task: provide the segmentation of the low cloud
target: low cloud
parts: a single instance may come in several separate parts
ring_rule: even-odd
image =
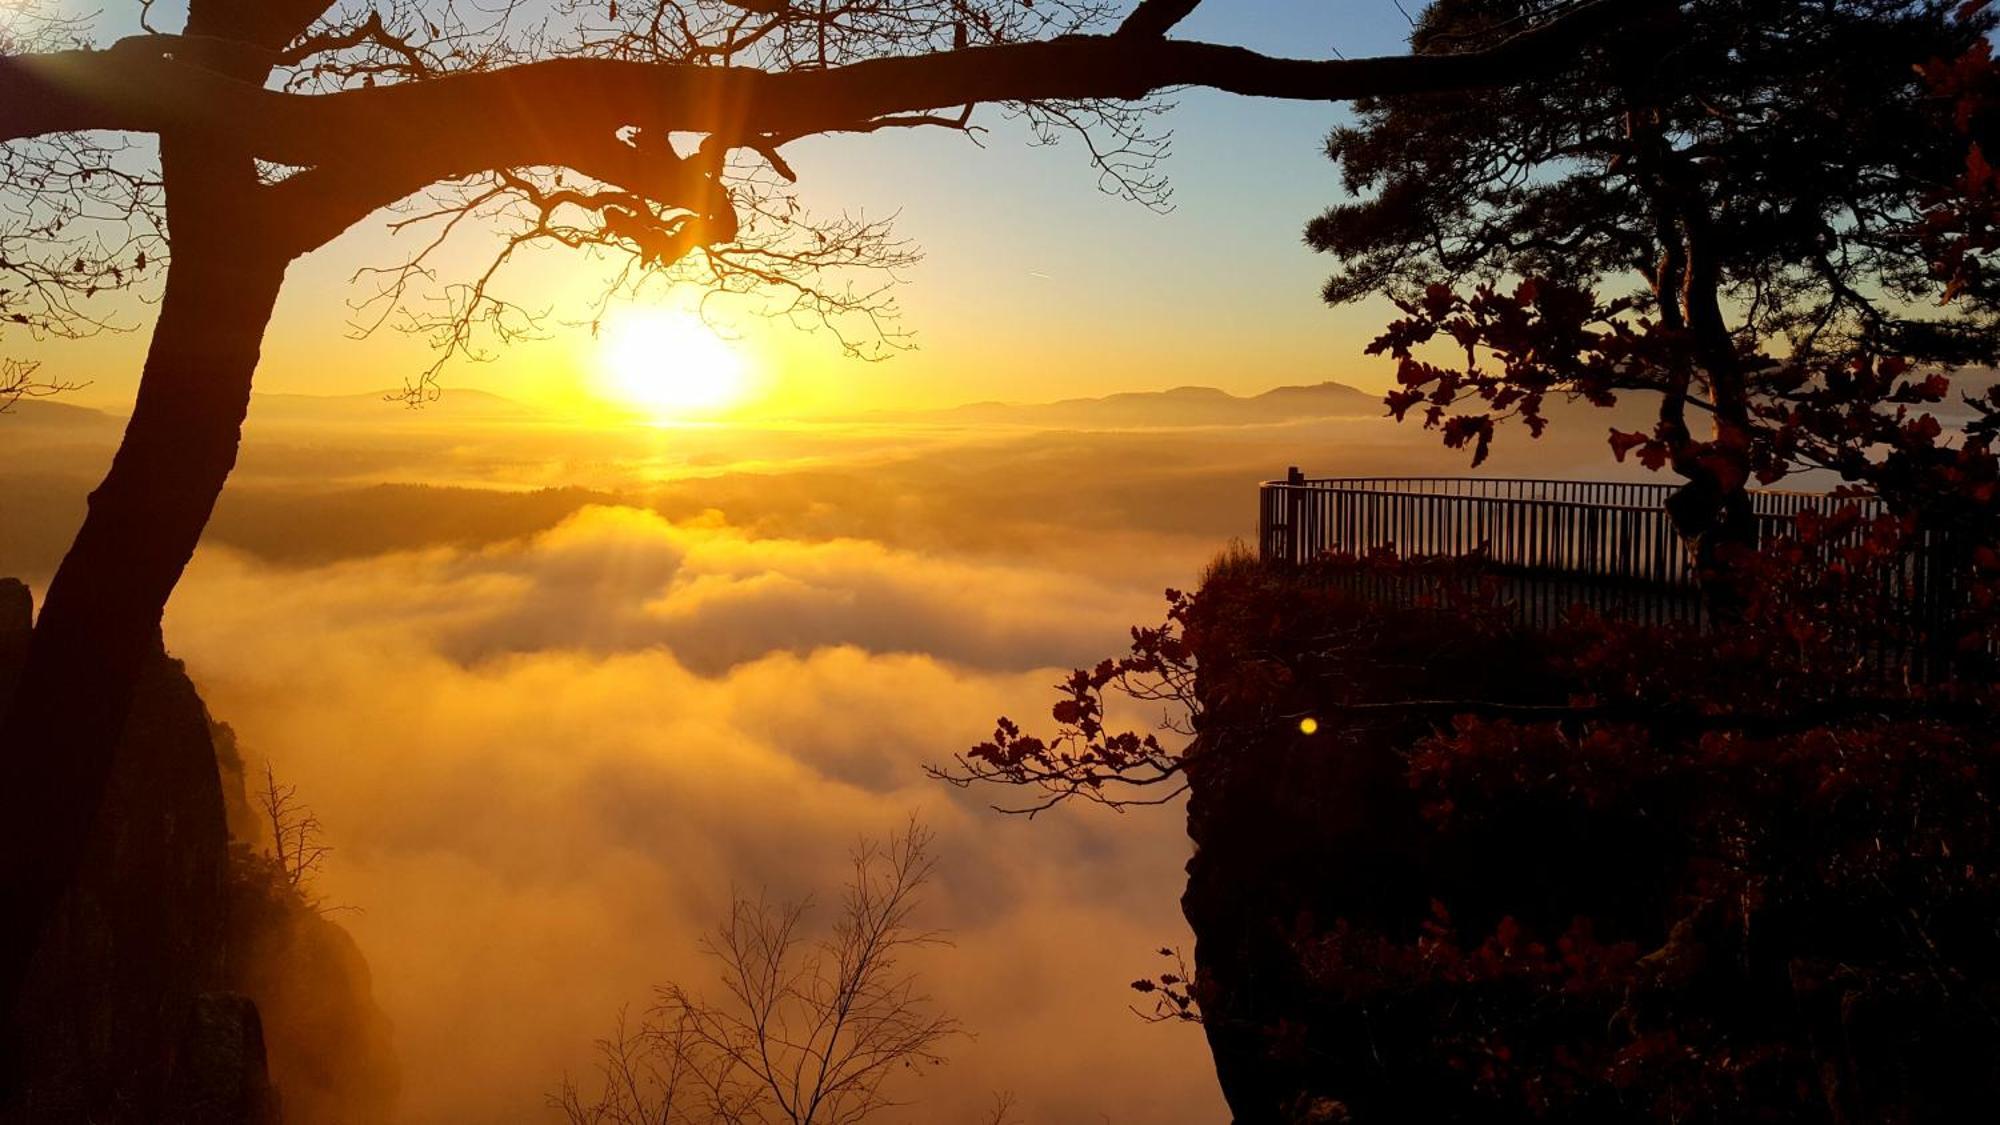
[[[518,546],[499,546],[457,562],[461,578],[507,577],[525,586],[514,605],[445,638],[446,649],[471,662],[500,651],[571,649],[608,653],[664,646],[701,674],[712,675],[772,653],[807,653],[846,644],[873,653],[921,653],[970,667],[1006,672],[1079,661],[1131,622],[1136,599],[1125,589],[1004,565],[902,552],[856,537],[815,542],[749,537],[727,526],[675,524],[650,511],[597,506]]]
[[[811,542],[753,537],[711,520],[676,524],[649,510],[593,505],[533,537],[473,551],[435,549],[338,564],[296,576],[305,587],[333,585],[332,600],[373,616],[394,605],[402,620],[421,627],[429,644],[462,663],[478,665],[511,653],[563,650],[605,654],[666,648],[686,667],[710,677],[777,651],[800,654],[847,645],[875,653],[922,653],[969,667],[1008,672],[1093,659],[1155,600],[1126,587],[1015,564],[929,556],[854,539]]]

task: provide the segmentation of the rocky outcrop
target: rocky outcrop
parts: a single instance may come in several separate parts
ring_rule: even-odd
[[[1455,612],[1407,606],[1358,614],[1363,602],[1335,586],[1300,587],[1251,563],[1212,576],[1189,634],[1196,645],[1207,715],[1190,756],[1187,828],[1194,847],[1181,907],[1195,937],[1196,994],[1224,1096],[1241,1125],[1344,1120],[1358,1087],[1379,1087],[1387,1061],[1369,1042],[1369,1028],[1328,1005],[1300,951],[1315,936],[1338,924],[1401,934],[1413,931],[1440,887],[1423,819],[1407,776],[1405,753],[1428,721],[1395,714],[1366,715],[1347,706],[1425,694],[1424,684],[1444,684],[1473,697],[1537,698],[1529,661],[1492,660],[1494,640]],[[1316,719],[1310,734],[1299,725],[1306,715]],[[1252,680],[1268,690],[1243,690]]]
[[[208,736],[208,714],[180,664],[161,654],[148,665],[141,679],[104,801],[77,877],[43,939],[13,1023],[14,1043],[28,1080],[11,1112],[17,1121],[274,1121],[254,1018],[243,1018],[239,1006],[207,998],[222,987],[229,845],[216,758]],[[9,615],[0,625],[14,663],[0,671],[10,688],[26,650],[29,602],[25,588],[9,581],[4,598]],[[219,1117],[224,1088],[238,1091],[235,1117]]]
[[[1182,907],[1196,938],[1194,989],[1223,1090],[1240,1125],[1409,1121],[1592,1125],[1764,1121],[1840,1125],[1967,1122],[2000,1097],[2000,882],[1999,745],[1983,727],[1872,721],[1755,734],[1662,722],[1593,723],[1461,718],[1453,709],[1379,707],[1386,701],[1463,699],[1540,707],[1599,689],[1549,637],[1514,634],[1468,607],[1423,597],[1398,604],[1339,594],[1334,576],[1237,573],[1188,627],[1204,680],[1205,714],[1189,764],[1188,831],[1195,845]],[[1694,640],[1687,661],[1723,659]]]
[[[254,998],[265,1028],[269,1073],[283,1094],[285,1125],[375,1125],[393,1120],[400,1079],[390,1022],[373,1000],[370,967],[351,935],[310,901],[262,849],[271,828],[265,814],[254,807],[249,795],[260,786],[250,780],[236,734],[226,722],[213,722],[210,732],[221,774],[226,816],[232,840],[224,975],[231,989]]]
[[[139,1122],[196,1125],[275,1125],[281,1118],[292,1125],[368,1125],[389,1120],[397,1081],[387,1022],[371,1000],[366,963],[344,930],[315,911],[243,838],[257,829],[233,732],[213,720],[182,665],[161,651],[143,674],[96,826],[76,879],[43,939],[22,1000],[8,1024],[8,1050],[22,1080],[0,1116],[5,1125]],[[22,583],[0,579],[0,700],[9,693],[28,650],[33,602]]]
[[[239,845],[231,896],[226,970],[231,987],[255,999],[265,1025],[270,1075],[283,1094],[285,1125],[381,1125],[392,1120],[400,1081],[390,1022],[373,1000],[369,965],[348,931],[306,903],[269,860]]]
[[[210,990],[195,996],[177,1049],[167,1101],[167,1119],[197,1125],[233,1125],[240,1122],[255,1125],[275,1125],[280,1119],[277,1096],[268,1077],[263,1024],[257,1005],[244,995]]]

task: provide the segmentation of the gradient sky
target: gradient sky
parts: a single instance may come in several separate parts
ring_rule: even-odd
[[[1036,149],[994,109],[981,112],[992,131],[983,149],[947,132],[849,137],[800,143],[787,150],[808,204],[820,210],[899,213],[899,229],[926,252],[898,294],[919,349],[875,364],[842,359],[829,339],[750,323],[741,328],[768,404],[780,411],[945,404],[991,398],[1020,401],[1197,383],[1241,391],[1335,378],[1377,388],[1388,380],[1387,364],[1360,356],[1360,346],[1387,318],[1384,305],[1329,310],[1316,297],[1327,266],[1299,240],[1304,221],[1338,194],[1333,167],[1320,152],[1320,139],[1344,111],[1337,105],[1274,102],[1198,91],[1182,94],[1170,116],[1175,210],[1164,216],[1100,193],[1078,143]],[[295,266],[267,342],[260,391],[347,394],[391,387],[427,362],[423,343],[388,331],[357,342],[346,324],[355,268],[392,262],[404,252],[376,218]],[[1402,51],[1408,25],[1395,0],[1209,0],[1176,34],[1292,55],[1369,55]],[[563,400],[590,375],[592,353],[583,330],[558,327],[552,340],[515,345],[490,364],[453,363],[442,381],[534,400]],[[51,372],[92,381],[73,401],[113,407],[129,399],[144,346],[143,332],[35,348]],[[556,316],[576,319],[601,270],[564,251],[536,259],[532,270],[548,287]],[[142,326],[146,311],[136,305],[123,319]]]

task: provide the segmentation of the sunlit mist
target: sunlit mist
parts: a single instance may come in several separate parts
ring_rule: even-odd
[[[743,355],[698,318],[683,312],[655,309],[636,309],[614,314],[601,335],[598,356],[602,392],[616,404],[663,422],[710,416],[740,402],[745,395],[749,365]]]

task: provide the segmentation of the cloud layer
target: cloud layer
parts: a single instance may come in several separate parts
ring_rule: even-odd
[[[874,653],[927,653],[950,662],[984,669],[1017,670],[1085,659],[1106,636],[1116,637],[1139,608],[1129,589],[1007,565],[918,556],[854,538],[811,543],[749,537],[717,524],[676,525],[649,511],[593,506],[524,544],[508,544],[450,560],[440,585],[463,616],[466,596],[487,604],[441,634],[442,648],[470,664],[504,652],[568,649],[607,653],[666,647],[697,672],[714,675],[774,651],[803,653],[847,644]]]
[[[203,552],[171,609],[167,633],[221,715],[313,803],[337,847],[324,887],[370,957],[405,1060],[408,1121],[546,1121],[541,1098],[565,1072],[587,1072],[591,1041],[660,981],[711,982],[696,946],[738,887],[789,897],[838,887],[848,847],[917,813],[938,829],[944,865],[926,919],[956,935],[923,966],[936,995],[975,1032],[945,1072],[917,1083],[908,1121],[972,1120],[996,1089],[1016,1092],[1028,1121],[1216,1121],[1223,1113],[1198,1033],[1137,1023],[1123,983],[1151,969],[1151,949],[1185,939],[1175,907],[1187,844],[1172,810],[1126,816],[1076,809],[1025,822],[923,778],[920,768],[983,736],[994,714],[1040,715],[1059,668],[1107,653],[1158,605],[1154,595],[1017,565],[924,555],[857,540],[756,539],[714,520],[674,523],[645,510],[599,506],[520,543],[395,554],[306,569],[277,570],[221,549]]]

